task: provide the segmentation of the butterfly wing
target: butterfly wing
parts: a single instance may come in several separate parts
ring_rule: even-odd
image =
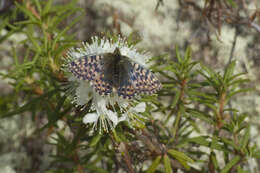
[[[121,79],[119,84],[118,91],[118,95],[123,97],[124,98],[130,99],[137,95],[142,94],[150,94],[148,95],[155,93],[161,89],[161,84],[159,81],[150,70],[146,69],[137,63],[131,62],[127,61],[129,62],[124,63],[123,67],[121,67],[125,69],[120,69],[120,71],[127,71],[127,75],[124,74],[126,73],[121,73],[125,76],[122,76],[118,79]]]
[[[110,81],[104,80],[104,68],[102,63],[105,56],[101,55],[94,55],[92,56],[85,56],[83,57],[70,62],[69,65],[69,69],[72,74],[74,74],[74,76],[80,80],[85,80],[89,81],[96,91],[97,92],[101,95],[107,95],[111,93],[112,92],[112,88],[111,83],[108,82]]]
[[[117,94],[122,97],[126,99],[130,99],[139,94],[152,94],[156,92],[161,89],[161,85],[159,81],[153,74],[150,70],[146,69],[137,63],[132,62],[126,57],[122,56],[116,57],[112,54],[104,54],[102,55],[85,56],[70,62],[69,67],[70,71],[73,73],[75,77],[81,80],[85,80],[89,81],[96,91],[101,95],[107,95],[112,93],[113,87],[117,88]]]

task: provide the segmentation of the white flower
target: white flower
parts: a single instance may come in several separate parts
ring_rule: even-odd
[[[86,43],[82,43],[82,48],[72,49],[68,52],[66,59],[66,63],[63,70],[68,73],[68,79],[70,83],[75,83],[74,88],[74,94],[73,102],[77,105],[82,106],[92,100],[91,113],[87,113],[83,118],[83,122],[87,124],[90,123],[94,123],[94,128],[98,125],[106,131],[110,129],[115,127],[119,122],[124,121],[129,121],[129,115],[134,114],[138,114],[145,111],[145,103],[138,103],[133,109],[132,105],[135,105],[134,101],[127,100],[120,97],[115,94],[111,94],[106,96],[102,96],[97,93],[88,80],[81,80],[77,78],[70,73],[69,67],[69,63],[84,56],[97,55],[107,53],[113,53],[117,47],[120,51],[121,55],[129,57],[133,61],[145,67],[148,60],[149,60],[147,55],[138,53],[136,49],[132,46],[129,47],[125,41],[120,38],[115,42],[113,44],[112,40],[104,39],[100,39],[97,37],[92,37],[92,44]]]
[[[131,115],[136,115],[140,116],[142,115],[138,113],[140,113],[145,112],[146,106],[147,105],[143,102],[140,102],[142,103],[138,103],[135,107],[128,108],[130,109],[124,113],[122,117],[120,117],[119,121],[124,121],[129,119],[127,118],[135,118]]]

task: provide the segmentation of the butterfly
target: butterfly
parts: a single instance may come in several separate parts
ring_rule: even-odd
[[[151,71],[143,67],[139,64],[134,62],[129,58],[125,56],[121,55],[119,48],[116,48],[113,53],[106,53],[98,55],[87,55],[72,61],[69,64],[69,70],[74,76],[80,80],[84,80],[89,81],[92,87],[102,96],[111,94],[113,92],[117,93],[117,95],[122,97],[125,99],[131,99],[138,95],[145,94],[153,94],[161,89],[161,83],[154,75]]]

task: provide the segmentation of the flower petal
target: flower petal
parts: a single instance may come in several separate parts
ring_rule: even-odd
[[[69,51],[69,56],[74,58],[78,58],[82,57],[82,54],[78,52],[77,52],[73,49]]]
[[[127,114],[125,113],[118,119],[118,123],[122,121],[128,121],[129,120]]]
[[[142,102],[138,104],[133,108],[134,111],[139,112],[144,112],[146,108],[146,104],[143,102]]]
[[[83,123],[87,124],[88,123],[92,123],[97,122],[97,121],[99,117],[100,116],[96,113],[90,113],[86,114],[83,118]]]
[[[76,103],[79,105],[83,105],[87,103],[91,98],[89,97],[89,93],[90,93],[92,89],[91,89],[89,84],[87,82],[83,82],[81,81],[79,86],[76,90],[76,97],[77,95]]]
[[[108,110],[107,113],[108,118],[112,121],[114,126],[116,126],[118,123],[118,118],[117,113],[114,112],[110,110]]]

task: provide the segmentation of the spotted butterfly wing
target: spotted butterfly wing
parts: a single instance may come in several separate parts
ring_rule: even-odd
[[[80,79],[81,80],[88,80],[97,92],[101,95],[107,95],[111,93],[112,93],[112,88],[111,81],[110,83],[107,79],[105,82],[104,77],[104,67],[102,67],[104,56],[102,55],[95,55],[91,56],[85,56],[74,61],[70,62],[69,66],[70,72],[72,72],[76,78]]]
[[[142,94],[152,94],[158,91],[161,87],[159,80],[154,76],[150,70],[146,69],[140,65],[131,61],[128,57],[121,55],[118,48],[112,53],[108,53],[100,55],[90,56],[86,56],[71,62],[70,65],[70,70],[78,79],[83,80],[88,80],[100,95],[107,95],[112,93],[113,89],[115,89],[118,95],[126,99],[130,99],[137,95]]]
[[[117,91],[118,95],[123,97],[124,98],[130,99],[137,95],[142,94],[152,94],[160,90],[161,89],[161,85],[159,81],[153,74],[150,70],[146,69],[137,63],[129,61],[127,57],[124,57],[126,62],[124,62],[122,66],[124,69],[124,71],[127,71],[127,76],[126,78],[122,75],[119,81],[120,83]]]

